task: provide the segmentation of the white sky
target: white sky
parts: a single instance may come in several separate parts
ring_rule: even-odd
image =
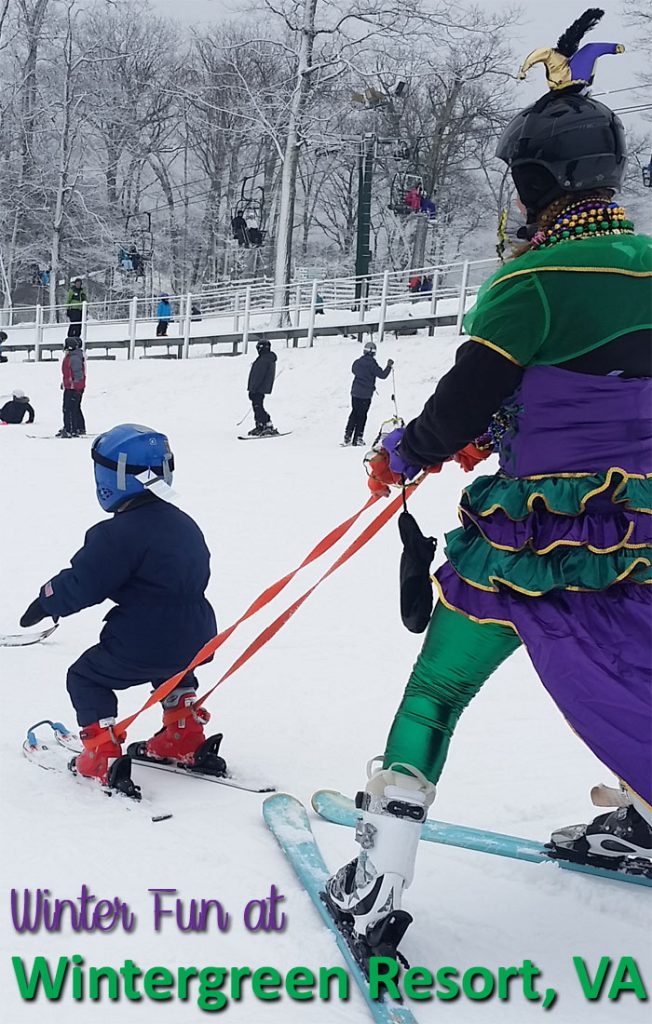
[[[531,50],[540,46],[553,45],[560,33],[591,4],[585,0],[524,0],[519,5],[522,12],[521,23],[513,29],[511,38],[517,63]],[[636,84],[636,74],[643,66],[643,55],[636,52],[636,31],[623,25],[621,0],[601,0],[600,5],[606,12],[599,26],[588,38],[594,40],[624,42],[628,51],[619,57],[603,57],[599,64],[595,91],[618,89]],[[163,15],[175,18],[186,23],[198,24],[204,21],[216,21],[236,16],[250,3],[235,0],[149,0],[153,9]],[[544,89],[543,69],[539,67],[531,72],[534,96],[539,95]],[[488,10],[500,9],[504,5],[496,0],[475,0],[478,7]],[[637,97],[624,93],[624,102],[633,102]],[[524,103],[530,99],[527,83],[524,89]],[[614,100],[613,105],[621,106],[623,102]]]

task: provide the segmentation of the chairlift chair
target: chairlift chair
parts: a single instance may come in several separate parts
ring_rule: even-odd
[[[648,164],[643,166],[642,173],[643,183],[645,187],[652,188],[652,155]]]
[[[253,181],[253,177],[249,176],[243,179],[238,205],[232,214],[231,222],[234,239],[246,248],[259,248],[263,243],[267,233],[261,226],[264,217],[265,207],[265,191],[263,186],[248,186],[248,182]],[[243,228],[240,218],[247,222]],[[250,225],[249,220],[256,222]]]
[[[412,149],[408,141],[402,140],[397,140],[393,147],[392,154],[393,158],[398,161],[409,161],[412,156]]]
[[[407,215],[414,212],[405,200],[406,194],[414,189],[423,189],[423,180],[421,176],[416,174],[403,172],[397,172],[394,176],[391,184],[389,210],[400,215]]]
[[[128,214],[125,223],[125,241],[121,241],[118,245],[118,270],[126,274],[134,274],[136,278],[145,277],[147,264],[151,262],[153,255],[153,236],[151,222],[151,212]]]

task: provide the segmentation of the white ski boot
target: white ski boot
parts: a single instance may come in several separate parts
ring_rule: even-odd
[[[435,787],[413,766],[394,763],[388,770],[373,766],[378,759],[374,759],[367,765],[368,781],[364,793],[357,793],[356,804],[362,813],[356,828],[356,840],[363,849],[358,858],[341,868],[326,884],[325,899],[336,919],[350,935],[351,943],[363,966],[370,956],[396,956],[398,946],[413,917],[401,908],[403,890],[409,887],[413,879],[415,860],[423,824],[435,796]]]

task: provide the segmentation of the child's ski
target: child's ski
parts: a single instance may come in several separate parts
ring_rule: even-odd
[[[58,627],[58,622],[46,629],[35,633],[30,633],[19,635],[0,635],[0,647],[17,647],[33,645],[39,643],[53,634]]]
[[[645,858],[631,858],[627,860],[615,860],[613,868],[605,865],[606,858],[601,858],[599,864],[563,859],[563,855],[555,848],[548,844],[499,833],[429,819],[423,826],[422,840],[535,863],[555,863],[561,868],[611,880],[647,886],[652,886],[652,861]],[[355,828],[358,813],[352,800],[337,791],[329,790],[319,790],[312,796],[312,806],[320,816],[334,823]]]
[[[417,1024],[410,1010],[399,1004],[383,1000],[372,999],[366,979],[343,933],[337,926],[322,898],[325,883],[329,873],[313,834],[305,808],[297,799],[287,794],[280,793],[269,797],[263,802],[263,816],[268,827],[274,836],[326,927],[330,930],[335,939],[352,978],[356,981],[374,1020],[379,1024]]]
[[[131,760],[136,765],[185,777],[209,782],[227,787],[255,793],[267,793],[274,792],[276,788],[273,784],[266,783],[255,779],[232,777],[229,772],[225,775],[215,775],[195,770],[190,766],[170,761],[161,761],[141,755],[138,749],[145,746],[140,743],[131,743],[127,749],[127,753]],[[55,731],[57,742],[66,747],[73,755],[81,752],[82,746],[78,736],[70,732],[65,736],[59,731]]]
[[[43,720],[30,727],[22,747],[23,754],[31,762],[45,770],[64,775],[91,792],[118,798],[118,804],[128,810],[141,805],[145,811],[153,810],[148,799],[141,800],[140,788],[131,783],[131,759],[127,757],[116,758],[111,767],[109,785],[103,786],[93,779],[85,778],[72,770],[70,764],[73,757],[80,752],[78,738],[61,723],[48,720]],[[42,726],[48,726],[53,734],[55,742],[46,742],[37,736],[37,730]],[[157,822],[170,819],[173,814],[157,812],[151,815],[151,820]],[[121,781],[129,782],[129,795],[120,789]]]
[[[216,776],[192,770],[186,766],[176,763],[168,763],[145,760],[132,756],[134,763],[141,766],[173,774],[205,781],[227,787],[254,793],[274,793],[276,788],[273,784],[265,783],[259,780],[227,776]]]

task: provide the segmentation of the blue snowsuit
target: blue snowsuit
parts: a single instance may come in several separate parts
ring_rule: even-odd
[[[67,687],[81,728],[117,714],[117,700],[113,691],[148,682],[156,685],[180,671],[217,631],[214,611],[204,595],[210,576],[210,555],[200,528],[186,513],[148,493],[88,531],[83,547],[72,557],[71,568],[63,570],[41,589],[38,599],[50,617],[65,617],[110,598],[116,605],[107,613],[99,643],[85,652],[68,670]],[[195,677],[189,674],[183,684],[197,687]]]

